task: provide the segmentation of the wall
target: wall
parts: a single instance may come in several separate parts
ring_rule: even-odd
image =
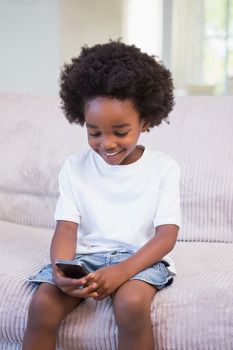
[[[110,39],[119,39],[122,35],[122,15],[121,0],[60,0],[60,27],[61,49],[61,56],[62,62],[70,61],[70,58],[77,55],[80,51],[81,46],[85,44],[92,45],[99,43],[108,41]]]
[[[60,60],[59,35],[58,28],[59,24],[58,19],[58,13],[59,9],[57,0],[0,0],[0,45],[1,49],[0,62],[0,92],[15,93],[29,93],[43,95],[56,95],[58,90],[57,77],[58,79]]]
[[[183,89],[190,85],[196,85],[200,84],[201,80],[202,43],[203,19],[201,14],[203,13],[203,0],[190,1],[184,0],[173,0],[173,21],[172,58],[172,69],[175,80],[176,89]]]
[[[123,34],[125,41],[131,44],[134,44],[142,49],[142,51],[158,56],[162,58],[162,29],[163,24],[162,19],[162,13],[163,9],[162,0],[126,0],[122,0],[123,16]]]
[[[0,92],[13,93],[26,93],[53,96],[58,94],[60,69],[64,62],[69,62],[72,57],[78,55],[83,44],[92,45],[114,39],[122,38],[124,42],[137,45],[144,51],[161,57],[162,53],[162,0],[52,0],[0,0],[0,46],[1,50],[0,61]]]

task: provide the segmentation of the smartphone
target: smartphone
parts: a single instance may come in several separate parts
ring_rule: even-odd
[[[71,260],[56,260],[55,263],[56,266],[63,272],[66,277],[79,279],[87,275],[89,272],[84,266]]]

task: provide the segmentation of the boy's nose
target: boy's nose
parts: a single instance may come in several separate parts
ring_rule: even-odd
[[[106,150],[110,150],[115,148],[116,147],[116,143],[112,137],[104,137],[102,140],[102,147]]]

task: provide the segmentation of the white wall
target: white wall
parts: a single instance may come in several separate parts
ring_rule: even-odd
[[[162,58],[162,28],[163,24],[162,15],[163,12],[162,3],[163,0],[122,0],[123,12],[123,36],[126,42],[130,44],[134,44],[142,49],[142,51],[151,54],[158,56],[160,58]]]
[[[13,93],[27,93],[52,96],[58,94],[59,88],[58,82],[59,78],[61,65],[65,62],[70,61],[70,58],[79,54],[81,46],[85,44],[91,45],[111,39],[117,39],[122,36],[122,25],[121,0],[8,0],[0,0],[0,92]]]
[[[58,0],[0,0],[0,7],[0,92],[16,93],[29,93],[43,95],[56,95],[58,90],[57,78],[58,79],[60,61],[59,44]]]
[[[173,25],[172,56],[172,69],[175,79],[175,85],[177,89],[183,89],[190,85],[197,85],[201,83],[202,42],[203,20],[203,0],[188,1],[186,0],[173,0]]]
[[[122,37],[124,42],[137,45],[144,51],[161,57],[162,53],[162,0],[28,0],[0,0],[0,92],[15,93],[26,93],[53,96],[58,94],[60,69],[62,64],[70,61],[71,57],[78,55],[83,44],[91,45]]]
[[[106,42],[110,39],[116,40],[122,36],[122,11],[121,0],[60,0],[60,26],[61,48],[62,61],[65,62],[70,60],[70,58],[79,54],[81,46],[85,44],[89,46],[100,43]]]

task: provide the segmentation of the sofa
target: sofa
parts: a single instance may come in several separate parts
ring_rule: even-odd
[[[171,254],[176,264],[177,272],[173,285],[158,292],[151,305],[151,319],[155,338],[156,350],[233,350],[233,100],[233,96],[203,97],[184,96],[176,98],[176,103],[173,111],[170,115],[170,124],[165,123],[142,135],[140,143],[151,148],[168,153],[177,159],[182,169],[181,186],[182,224],[177,243]],[[0,258],[0,350],[20,350],[26,325],[28,306],[37,286],[27,283],[26,278],[33,274],[49,261],[49,247],[55,224],[53,215],[58,194],[58,173],[66,157],[87,147],[85,128],[69,124],[63,116],[58,98],[37,96],[0,94]],[[117,330],[109,297],[102,301],[86,300],[64,320],[59,330],[57,350],[117,350]]]

